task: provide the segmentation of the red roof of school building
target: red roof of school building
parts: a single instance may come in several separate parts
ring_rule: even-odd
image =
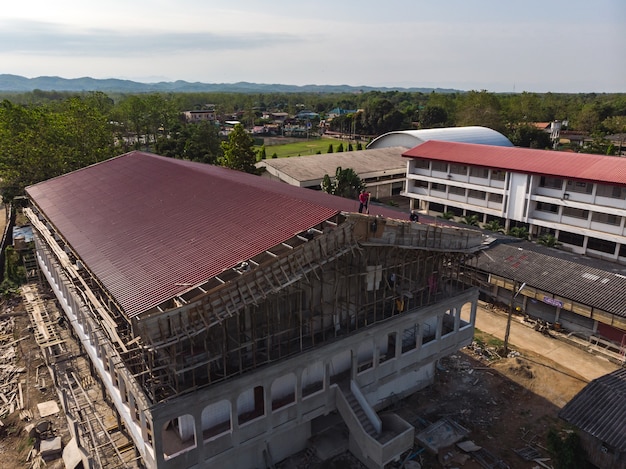
[[[88,268],[117,301],[129,317],[137,315],[235,266],[342,212],[355,212],[358,207],[358,202],[220,167],[163,157],[143,152],[134,151],[71,173],[28,187],[27,194]],[[406,218],[405,214],[379,206],[371,209],[374,214],[397,218]]]
[[[553,176],[570,179],[621,185],[626,185],[626,158],[610,156],[542,150],[514,147],[508,147],[440,141],[430,140],[403,153],[405,157],[444,161],[454,163],[486,167],[515,172]]]

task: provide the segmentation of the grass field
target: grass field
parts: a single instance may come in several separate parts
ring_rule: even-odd
[[[299,142],[277,145],[266,146],[266,158],[270,160],[275,152],[278,158],[281,158],[295,156],[315,155],[319,150],[322,154],[327,153],[329,145],[332,143],[335,150],[341,142],[335,139],[321,138],[322,139],[303,140]],[[344,141],[344,147],[347,145]]]

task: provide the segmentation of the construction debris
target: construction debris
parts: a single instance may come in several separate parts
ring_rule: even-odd
[[[47,402],[38,403],[37,406],[41,418],[56,414],[60,411],[60,409],[56,401],[45,401]]]
[[[21,339],[15,340],[15,317],[11,316],[4,316],[4,319],[0,320],[0,390],[0,416],[7,416],[18,410],[22,410],[24,406],[23,392],[21,380],[21,376],[25,370],[23,367],[16,367],[17,355],[15,347]]]

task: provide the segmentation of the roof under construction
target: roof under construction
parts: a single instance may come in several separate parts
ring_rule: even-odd
[[[344,212],[354,211],[354,201],[336,197],[317,191],[305,190],[252,175],[215,166],[163,157],[144,152],[134,151],[92,166],[28,187],[27,194],[77,257],[99,281],[120,306],[128,317],[136,316],[271,248]],[[397,217],[403,215],[381,207],[377,209],[381,215]]]

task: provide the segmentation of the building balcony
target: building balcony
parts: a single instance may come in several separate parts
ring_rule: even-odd
[[[596,196],[595,201],[595,205],[620,209],[626,210],[626,200],[624,199],[614,198],[608,197]]]
[[[584,218],[580,218],[568,216],[562,216],[560,221],[562,225],[567,225],[580,228],[589,228],[590,223],[588,219]]]
[[[539,220],[547,221],[555,223],[559,223],[560,221],[560,217],[558,213],[554,213],[550,212],[535,210],[529,215],[529,219],[532,218]]]
[[[534,194],[540,196],[549,197],[555,199],[561,199],[563,195],[563,191],[564,190],[560,189],[541,187],[536,187],[535,191],[534,189]]]
[[[485,178],[470,176],[468,182],[471,184],[487,187],[491,186],[490,185],[490,180],[487,178]]]
[[[598,222],[592,221],[590,227],[592,230],[604,233],[608,233],[616,235],[625,236],[626,234],[626,228],[622,228],[621,226]]]

